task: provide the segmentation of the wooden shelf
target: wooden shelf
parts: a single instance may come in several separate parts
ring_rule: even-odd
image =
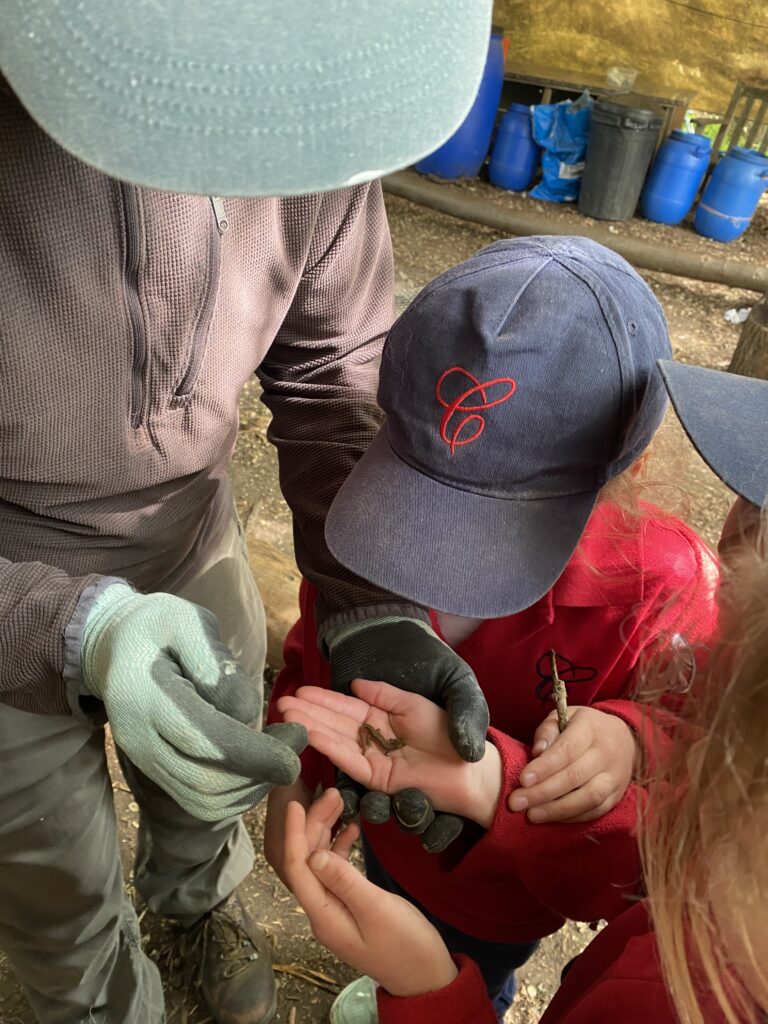
[[[658,111],[664,119],[660,139],[664,139],[672,129],[681,126],[686,111],[696,93],[670,90],[664,90],[664,94],[659,94],[657,86],[650,89],[640,74],[630,92],[624,91],[609,86],[604,75],[592,74],[530,63],[508,58],[505,64],[505,81],[536,87],[542,90],[541,103],[552,103],[554,93],[580,94],[586,89],[596,99],[610,99],[631,106]]]

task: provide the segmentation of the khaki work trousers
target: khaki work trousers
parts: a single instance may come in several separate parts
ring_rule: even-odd
[[[0,945],[14,969],[41,1024],[159,1024],[164,1020],[163,997],[158,970],[141,949],[136,912],[124,892],[112,788],[105,756],[103,728],[68,717],[36,715],[0,706]],[[153,912],[189,925],[230,894],[248,874],[253,864],[253,846],[239,817],[212,824],[195,820],[121,755],[121,766],[140,809],[134,885]],[[234,518],[210,560],[177,594],[211,610],[218,617],[221,635],[262,691],[266,643],[264,609],[249,567],[240,524]]]

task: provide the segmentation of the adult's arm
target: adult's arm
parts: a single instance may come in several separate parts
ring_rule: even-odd
[[[95,575],[72,577],[62,570],[36,562],[15,563],[0,558],[0,703],[31,712],[47,714],[80,714],[80,642],[84,622],[95,601],[104,588],[115,582],[114,578]]]
[[[263,401],[273,414],[268,436],[277,447],[282,491],[293,513],[296,559],[302,574],[319,589],[318,625],[322,633],[330,627],[384,615],[404,615],[426,620],[426,613],[371,585],[340,565],[329,552],[324,537],[325,516],[338,490],[375,435],[382,418],[375,399],[383,340],[394,318],[393,263],[390,236],[379,182],[326,193],[320,201],[312,243],[297,292],[277,337],[258,371],[263,389]]]

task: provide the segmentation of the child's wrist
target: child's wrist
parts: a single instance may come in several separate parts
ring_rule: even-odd
[[[494,744],[486,740],[486,751],[484,757],[477,765],[474,800],[467,816],[485,829],[490,829],[495,818],[503,782],[503,767],[500,753]]]
[[[459,972],[455,963],[447,949],[443,946],[441,950],[436,952],[430,964],[429,974],[420,971],[417,979],[400,979],[395,983],[390,983],[391,987],[383,986],[390,995],[403,998],[408,998],[438,991],[447,987],[454,982]]]

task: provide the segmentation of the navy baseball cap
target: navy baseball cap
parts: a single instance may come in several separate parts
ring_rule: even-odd
[[[768,496],[768,449],[765,442],[768,429],[768,381],[670,361],[659,361],[659,368],[676,412],[690,440],[703,459],[722,481],[741,497],[759,507],[764,505]]]
[[[383,353],[378,398],[387,420],[336,496],[327,519],[325,533],[329,549],[340,562],[364,578],[414,602],[457,615],[488,618],[510,615],[535,603],[557,581],[578,543],[602,487],[634,462],[650,442],[663,417],[668,402],[656,361],[671,355],[665,318],[650,288],[620,256],[589,240],[577,237],[532,237],[497,242],[429,283],[391,328]]]
[[[0,0],[0,68],[25,107],[47,133],[78,158],[117,178],[160,189],[218,195],[286,195],[328,190],[368,181],[413,162],[436,149],[460,125],[475,99],[488,53],[492,0],[245,0]]]

